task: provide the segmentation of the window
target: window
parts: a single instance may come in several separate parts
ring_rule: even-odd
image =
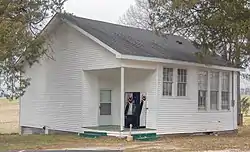
[[[207,99],[207,95],[208,79],[208,72],[206,71],[200,71],[198,74],[198,109],[201,110],[205,110],[206,108]]]
[[[163,95],[166,96],[172,96],[172,92],[173,80],[173,68],[163,68]]]
[[[222,84],[221,90],[222,88],[221,97],[221,109],[224,110],[228,110],[230,109],[229,94],[229,72],[223,72],[222,75],[222,79],[221,79],[222,81],[221,86]]]
[[[186,96],[187,82],[187,70],[185,69],[178,69],[177,71],[178,75],[177,90],[177,96]]]
[[[213,110],[218,110],[218,102],[219,86],[219,72],[211,72],[210,75],[210,109]]]
[[[111,90],[101,90],[100,93],[100,115],[111,115]]]

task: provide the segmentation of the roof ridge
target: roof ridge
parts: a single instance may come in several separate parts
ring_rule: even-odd
[[[60,15],[65,16],[74,17],[80,19],[86,20],[93,21],[101,23],[109,24],[122,27],[134,29],[138,30],[147,31],[153,33],[153,31],[146,29],[139,28],[126,25],[119,24],[117,23],[113,23],[105,21],[104,21],[93,19],[88,18],[84,17],[77,16],[73,14],[65,13],[60,13]]]

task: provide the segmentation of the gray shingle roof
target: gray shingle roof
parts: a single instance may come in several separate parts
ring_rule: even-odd
[[[126,55],[130,55],[147,57],[151,57],[176,60],[182,61],[195,62],[195,63],[199,62],[196,56],[195,57],[195,52],[199,52],[199,50],[189,41],[183,38],[178,36],[168,35],[166,37],[162,37],[158,36],[151,31],[119,25],[105,22],[82,18],[71,15],[60,14],[60,17],[64,18],[81,28],[112,48],[122,54]],[[206,63],[215,65],[226,66],[226,62],[222,58],[218,57],[214,57],[210,59]]]

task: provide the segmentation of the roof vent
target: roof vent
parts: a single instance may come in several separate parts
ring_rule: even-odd
[[[184,44],[182,42],[177,40],[176,43],[181,44],[179,45]]]

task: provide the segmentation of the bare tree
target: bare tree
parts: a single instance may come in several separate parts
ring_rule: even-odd
[[[124,15],[119,18],[119,23],[123,25],[139,28],[144,29],[151,29],[150,21],[149,14],[150,14],[149,9],[148,0],[136,0],[136,4],[135,5],[131,5],[130,7]]]

